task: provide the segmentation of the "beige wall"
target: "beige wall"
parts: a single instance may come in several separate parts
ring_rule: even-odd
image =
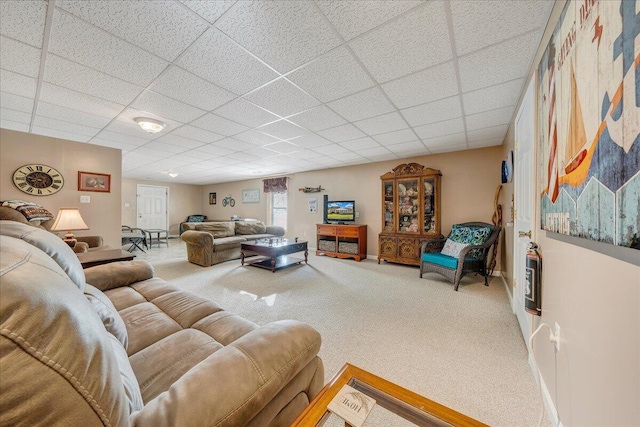
[[[202,193],[201,186],[164,182],[129,179],[122,179],[122,193],[121,212],[122,224],[135,227],[137,222],[136,214],[137,212],[137,184],[168,187],[169,191],[168,202],[168,206],[169,234],[173,236],[179,235],[179,224],[185,220],[188,215],[196,214],[200,214],[203,206]]]
[[[3,129],[0,130],[0,200],[17,199],[35,202],[43,206],[55,215],[60,207],[78,207],[84,220],[90,229],[86,231],[76,231],[74,235],[102,235],[106,244],[116,247],[120,247],[120,214],[117,208],[120,204],[121,196],[121,150]],[[31,196],[17,189],[12,182],[13,172],[21,166],[33,163],[41,163],[55,168],[61,172],[65,181],[62,190],[50,196]],[[111,175],[111,193],[106,193],[78,191],[77,171],[97,172]],[[90,204],[80,204],[80,195],[90,195]]]
[[[545,332],[539,333],[534,343],[535,354],[541,374],[563,426],[640,426],[640,302],[640,254],[635,250],[556,234],[540,230],[540,203],[535,197],[535,222],[533,239],[540,245],[543,259],[542,290],[542,317],[534,319],[534,327],[543,322],[553,326],[557,322],[561,328],[561,350],[556,354]],[[530,74],[534,72],[565,2],[559,1],[555,6]],[[505,255],[504,277],[513,285],[512,252],[507,248]],[[513,148],[514,130],[510,129],[503,147],[503,157]],[[513,185],[504,187],[501,201],[504,206],[509,206]],[[508,228],[504,238],[513,241],[513,228]]]
[[[322,196],[326,194],[332,199],[355,200],[359,217],[355,222],[368,225],[368,254],[377,255],[377,236],[381,229],[381,185],[380,176],[402,163],[415,162],[436,169],[440,169],[442,173],[442,234],[448,234],[452,224],[467,221],[480,221],[491,222],[495,190],[500,183],[501,146],[383,162],[293,174],[289,175],[289,200],[287,236],[304,238],[310,240],[310,246],[315,247],[316,225],[322,222]],[[217,192],[217,204],[213,206],[205,205],[202,212],[212,219],[229,219],[232,214],[259,219],[267,221],[268,209],[266,199],[267,195],[261,191],[260,204],[243,204],[241,198],[243,189],[262,189],[262,179],[203,186],[202,199],[207,200],[209,192]],[[318,198],[318,214],[307,213],[308,198]],[[326,190],[319,193],[304,193],[297,190],[303,187],[316,187],[320,185]],[[234,208],[222,206],[222,199],[229,194],[237,201]]]

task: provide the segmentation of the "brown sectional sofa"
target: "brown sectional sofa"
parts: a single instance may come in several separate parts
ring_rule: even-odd
[[[2,295],[0,305],[0,425],[129,426],[288,426],[323,386],[323,364],[317,356],[322,339],[313,328],[296,321],[280,321],[261,326],[225,311],[214,302],[183,291],[152,275],[154,269],[145,261],[112,263],[83,270],[75,254],[60,238],[46,231],[13,221],[0,221],[0,272]]]
[[[216,222],[199,222],[183,223],[185,231],[181,235],[181,239],[186,242],[188,261],[203,266],[210,266],[224,261],[241,258],[241,243],[248,241],[266,237],[283,236],[285,232],[284,228],[277,226],[268,226],[260,221],[220,221]]]

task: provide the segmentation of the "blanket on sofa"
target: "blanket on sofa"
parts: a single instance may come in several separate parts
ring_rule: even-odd
[[[1,202],[1,206],[11,208],[19,212],[24,215],[27,221],[46,221],[54,218],[51,212],[36,203],[19,200],[8,200]]]

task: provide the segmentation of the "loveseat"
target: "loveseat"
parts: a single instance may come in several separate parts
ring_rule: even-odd
[[[41,221],[41,220],[28,221],[22,214],[14,209],[0,205],[0,220],[10,220],[30,225],[31,226],[41,228],[45,230],[49,230],[53,224],[54,220]],[[112,249],[110,246],[103,245],[103,240],[102,236],[75,236],[77,242],[73,249],[74,253],[81,253]]]
[[[74,253],[61,239],[44,230],[13,221],[0,221],[0,373],[0,425],[101,426],[288,426],[318,392],[323,384],[323,364],[317,356],[321,341],[319,334],[309,326],[296,321],[279,321],[261,326],[225,311],[214,302],[183,291],[154,276],[153,269],[146,261],[119,262],[83,269]]]
[[[269,237],[282,237],[285,232],[284,228],[279,226],[268,226],[260,221],[220,221],[216,222],[199,222],[183,223],[185,230],[180,236],[182,240],[186,242],[188,261],[203,266],[210,266],[228,260],[241,258],[241,244],[246,241]]]

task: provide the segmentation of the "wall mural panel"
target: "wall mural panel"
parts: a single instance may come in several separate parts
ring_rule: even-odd
[[[541,194],[541,227],[546,230],[583,238],[640,249],[640,40],[639,0],[569,0],[565,7],[538,67],[538,99],[539,175]]]

